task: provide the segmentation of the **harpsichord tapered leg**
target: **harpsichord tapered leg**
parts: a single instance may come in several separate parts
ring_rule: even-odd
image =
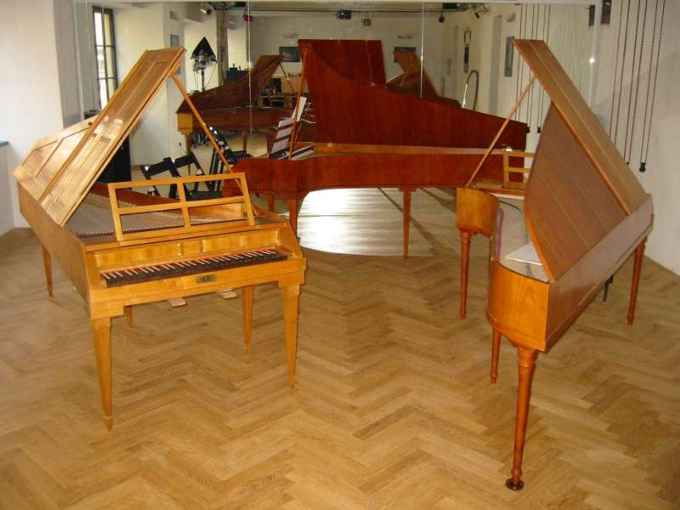
[[[521,480],[522,470],[522,465],[526,434],[528,416],[531,393],[531,388],[537,355],[537,351],[521,347],[517,347],[518,357],[519,378],[516,413],[515,432],[511,478],[506,480],[506,486],[512,490],[521,490],[525,483]]]
[[[645,238],[638,246],[635,251],[634,260],[634,266],[632,282],[629,300],[629,305],[627,317],[627,322],[630,326],[634,322],[637,298],[639,283],[644,255],[646,239]]]
[[[127,320],[128,326],[132,327],[133,325],[133,307],[130,305],[126,306],[125,305],[124,312]]]
[[[469,259],[471,236],[470,232],[459,230],[461,246],[460,259],[460,276],[459,317],[463,320],[466,316],[466,309],[468,285],[469,263]]]
[[[288,367],[288,380],[290,387],[295,384],[297,348],[298,322],[299,298],[300,285],[289,285],[282,287],[283,298],[285,333],[285,337]]]
[[[492,384],[497,383],[498,366],[501,336],[500,332],[493,328],[492,339],[491,361],[490,374],[490,379]]]
[[[403,227],[403,257],[407,259],[409,250],[410,234],[411,208],[412,190],[410,189],[402,189],[403,197],[403,221],[402,219]]]
[[[250,351],[252,338],[252,329],[253,307],[253,302],[254,286],[247,286],[242,289],[243,320],[244,343],[246,351]]]
[[[112,366],[111,343],[111,318],[100,318],[91,320],[94,337],[94,346],[100,385],[101,399],[105,424],[110,431],[113,423],[112,416]]]
[[[44,246],[41,245],[44,268],[45,277],[48,294],[51,298],[53,295],[53,286],[52,265],[51,256]]]

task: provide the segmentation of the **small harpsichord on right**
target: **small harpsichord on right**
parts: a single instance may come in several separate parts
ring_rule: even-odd
[[[499,254],[506,253],[502,229],[497,225],[492,235],[497,237],[491,258],[488,318],[493,329],[491,379],[495,383],[500,339],[504,335],[518,350],[519,378],[512,475],[505,485],[514,490],[522,489],[521,471],[532,378],[538,352],[548,352],[593,299],[606,281],[635,252],[634,272],[627,321],[632,324],[645,241],[652,228],[653,213],[651,196],[645,192],[593,113],[545,43],[538,40],[515,40],[515,46],[551,99],[550,105],[525,190],[523,214],[530,245],[519,248],[528,261],[533,257],[535,263],[517,263]],[[484,213],[496,220],[496,211]],[[467,189],[472,195],[482,192]]]

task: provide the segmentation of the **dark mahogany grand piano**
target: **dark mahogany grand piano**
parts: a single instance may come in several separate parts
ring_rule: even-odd
[[[281,57],[277,55],[264,55],[259,57],[253,69],[243,76],[233,81],[228,82],[218,87],[193,94],[191,99],[207,125],[225,131],[237,131],[243,133],[245,146],[247,142],[247,134],[253,129],[268,129],[275,125],[281,117],[290,115],[290,110],[285,108],[261,107],[256,106],[258,97],[262,89],[268,84],[277,68],[281,65]],[[185,100],[177,110],[177,126],[179,131],[185,135],[187,151],[192,146],[191,138],[194,133],[200,131],[200,126]]]
[[[523,218],[529,243],[511,247],[506,222],[501,222],[496,198],[481,191],[467,188],[458,190],[457,215],[459,229],[464,233],[481,233],[493,238],[487,314],[493,330],[492,345],[491,380],[496,381],[500,339],[503,335],[517,348],[519,376],[512,475],[505,484],[514,491],[522,488],[522,464],[533,373],[538,352],[548,352],[582,313],[607,280],[634,252],[634,271],[627,318],[629,324],[633,322],[645,242],[653,223],[652,199],[643,189],[574,85],[543,41],[515,40],[515,46],[550,98],[551,102],[525,190]]]
[[[395,91],[387,87],[381,42],[357,40],[300,40],[299,45],[304,64],[304,73],[314,109],[315,124],[315,156],[302,160],[275,160],[256,158],[241,161],[235,169],[246,173],[251,191],[269,194],[288,201],[292,228],[296,229],[297,213],[301,202],[308,193],[319,189],[370,187],[399,187],[404,193],[404,254],[407,255],[410,195],[416,188],[426,186],[455,187],[465,184],[486,148],[504,122],[502,118],[461,108],[453,101],[414,95]],[[526,140],[527,126],[523,123],[511,121],[498,141],[498,147],[524,151]],[[489,158],[480,173],[481,181],[498,184],[503,182],[503,162],[500,149]]]

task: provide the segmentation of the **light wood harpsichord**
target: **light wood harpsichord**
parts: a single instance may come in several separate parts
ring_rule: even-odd
[[[112,427],[112,399],[111,318],[127,314],[129,320],[134,305],[221,291],[225,289],[242,288],[245,345],[250,345],[254,285],[274,282],[282,289],[289,383],[294,383],[296,352],[299,290],[304,278],[305,262],[296,239],[287,222],[274,214],[253,210],[243,174],[229,173],[218,177],[210,176],[115,183],[102,190],[94,183],[120,144],[136,125],[144,109],[167,79],[173,79],[186,98],[186,92],[175,75],[183,54],[183,48],[146,51],[98,117],[73,125],[54,136],[39,140],[16,172],[21,210],[42,244],[48,290],[52,294],[51,260],[56,259],[87,303],[92,326],[104,417],[108,428]],[[185,188],[211,179],[235,181],[241,193],[237,196],[188,202]],[[179,189],[179,200],[154,198],[135,192],[133,188],[173,184]],[[214,142],[206,128],[206,136]]]

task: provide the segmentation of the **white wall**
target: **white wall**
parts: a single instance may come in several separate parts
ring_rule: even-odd
[[[19,0],[3,0],[0,4],[0,66],[4,71],[0,84],[0,94],[4,110],[0,116],[0,138],[9,142],[9,146],[5,148],[7,153],[7,165],[10,172],[22,161],[36,139],[58,131],[63,127],[63,116],[56,45],[54,5],[53,0],[37,0],[30,2]],[[19,212],[16,194],[16,183],[11,176],[10,186],[14,226],[25,226],[26,222]],[[0,195],[0,201],[8,201],[9,197]],[[39,68],[39,77],[35,74]],[[7,179],[3,174],[0,179]]]
[[[142,7],[114,9],[115,20],[119,77],[121,81],[145,50],[170,47],[171,35],[177,35],[179,39],[179,46],[186,47],[189,53],[203,36],[207,36],[212,46],[216,40],[215,16],[203,18],[196,15],[194,7],[181,3],[166,2],[146,5]],[[130,138],[132,164],[148,164],[157,162],[168,156],[176,157],[185,153],[184,138],[177,130],[176,111],[183,99],[174,82],[168,81],[145,111],[140,123]],[[180,78],[186,85],[186,71],[191,64],[187,57],[180,71]],[[190,41],[186,40],[186,32],[190,33]]]
[[[164,23],[166,12],[164,4],[152,4],[141,8],[123,8],[114,10],[117,50],[118,75],[121,82],[145,50],[165,47]],[[169,154],[167,112],[167,92],[162,88],[147,108],[138,125],[130,138],[132,164],[149,164],[157,162]]]
[[[72,125],[82,119],[79,87],[77,54],[73,4],[72,0],[54,0],[55,30],[56,46],[59,72],[60,90],[63,121],[64,126]]]
[[[521,6],[509,5],[489,5],[489,14],[468,22],[473,31],[473,58],[480,71],[480,83],[479,110],[503,116],[507,115],[516,101],[518,90],[528,83],[530,74],[525,64],[520,74],[519,64],[521,59],[515,51],[513,62],[513,72],[511,77],[504,76],[506,38],[510,36],[520,37],[520,25],[524,26],[522,38],[543,39],[547,41],[551,49],[583,95],[587,95],[591,75],[590,60],[594,30],[588,26],[588,8],[581,5],[552,5],[549,10],[543,6],[525,6],[523,16]],[[534,131],[543,120],[539,118],[540,102],[543,91],[535,84],[531,95],[523,104],[518,116],[519,120],[529,123]],[[496,71],[499,77],[495,85],[491,79],[492,31],[495,16],[501,16],[500,60]],[[489,108],[490,87],[497,86],[498,101],[496,110]],[[547,112],[547,99],[544,95],[542,111],[543,117]],[[524,84],[517,84],[518,73],[522,78]]]
[[[640,157],[640,143],[644,113],[642,106],[649,78],[648,60],[653,24],[653,9],[655,2],[649,2],[650,8],[647,20],[647,30],[638,109],[631,124],[635,126],[630,161],[630,165],[646,190],[653,195],[655,214],[655,225],[647,246],[647,254],[656,261],[675,272],[680,274],[680,211],[679,207],[680,187],[680,174],[676,150],[680,145],[680,97],[678,86],[680,82],[680,40],[674,31],[680,23],[680,1],[667,1],[658,85],[646,173],[639,173]],[[601,55],[599,59],[597,87],[595,95],[594,109],[605,125],[609,127],[616,52],[616,40],[620,2],[614,2],[611,25],[602,30]],[[630,69],[628,64],[624,71],[622,107],[618,133],[616,140],[619,150],[623,152],[625,145],[624,139],[629,95],[631,91]],[[637,0],[631,0],[631,12],[636,12]],[[632,36],[628,47],[629,57],[632,52]]]

